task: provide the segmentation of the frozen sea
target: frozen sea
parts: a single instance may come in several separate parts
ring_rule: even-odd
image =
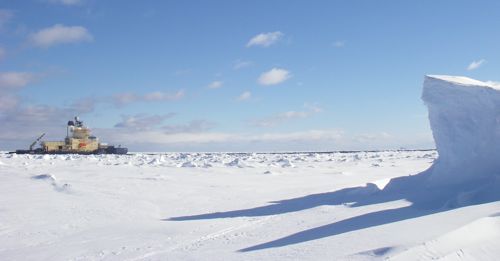
[[[413,176],[429,168],[438,154],[434,151],[381,151],[375,152],[290,153],[259,154],[255,153],[171,153],[120,155],[32,155],[0,154],[0,260],[367,260],[494,260],[500,256],[500,200],[457,207],[438,207],[428,208],[415,204],[412,197],[405,197],[404,191],[397,195],[380,193],[392,178]]]

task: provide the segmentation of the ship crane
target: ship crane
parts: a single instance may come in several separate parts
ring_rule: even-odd
[[[45,136],[45,133],[44,133],[41,135],[30,145],[29,150],[32,151],[33,151],[34,146]]]

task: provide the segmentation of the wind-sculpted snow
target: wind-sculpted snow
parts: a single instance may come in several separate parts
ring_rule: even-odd
[[[445,76],[426,76],[424,83],[422,98],[428,107],[430,124],[439,156],[429,169],[413,176],[393,178],[379,193],[381,197],[398,198],[403,198],[412,203],[415,208],[434,210],[439,209],[450,209],[491,202],[500,200],[500,135],[500,91],[497,86],[463,77]]]
[[[379,197],[406,199],[412,203],[414,207],[422,209],[449,209],[477,204],[492,202],[500,200],[500,135],[500,91],[497,86],[463,77],[445,76],[426,76],[424,83],[422,98],[428,107],[430,124],[439,156],[428,170],[412,176],[394,178],[380,190]]]
[[[497,182],[500,177],[500,91],[497,86],[463,77],[441,76],[427,76],[425,80],[422,98],[428,107],[430,122],[439,157],[430,171],[429,184],[437,186],[451,184],[457,184],[481,180],[488,180],[487,182]]]
[[[493,260],[488,250],[497,248],[500,241],[500,217],[498,213],[489,216],[480,218],[436,238],[405,250],[391,258],[393,260],[411,260],[417,257],[433,256],[437,255],[441,256],[443,260]]]

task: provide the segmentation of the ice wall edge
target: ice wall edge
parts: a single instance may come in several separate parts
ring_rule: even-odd
[[[429,170],[429,185],[457,184],[476,180],[495,179],[500,178],[500,90],[491,84],[460,76],[426,76],[424,80],[422,98],[428,109],[428,114],[431,128],[439,156]]]

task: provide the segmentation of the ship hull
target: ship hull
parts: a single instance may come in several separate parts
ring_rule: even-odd
[[[76,154],[85,155],[114,154],[123,155],[128,153],[128,149],[120,147],[118,148],[112,147],[111,147],[104,149],[100,149],[93,151],[72,151],[74,150],[69,151],[65,150],[55,151],[45,151],[40,149],[32,150],[17,150],[14,152],[10,152],[12,155],[12,153],[19,154],[38,154],[36,155],[43,154]]]

